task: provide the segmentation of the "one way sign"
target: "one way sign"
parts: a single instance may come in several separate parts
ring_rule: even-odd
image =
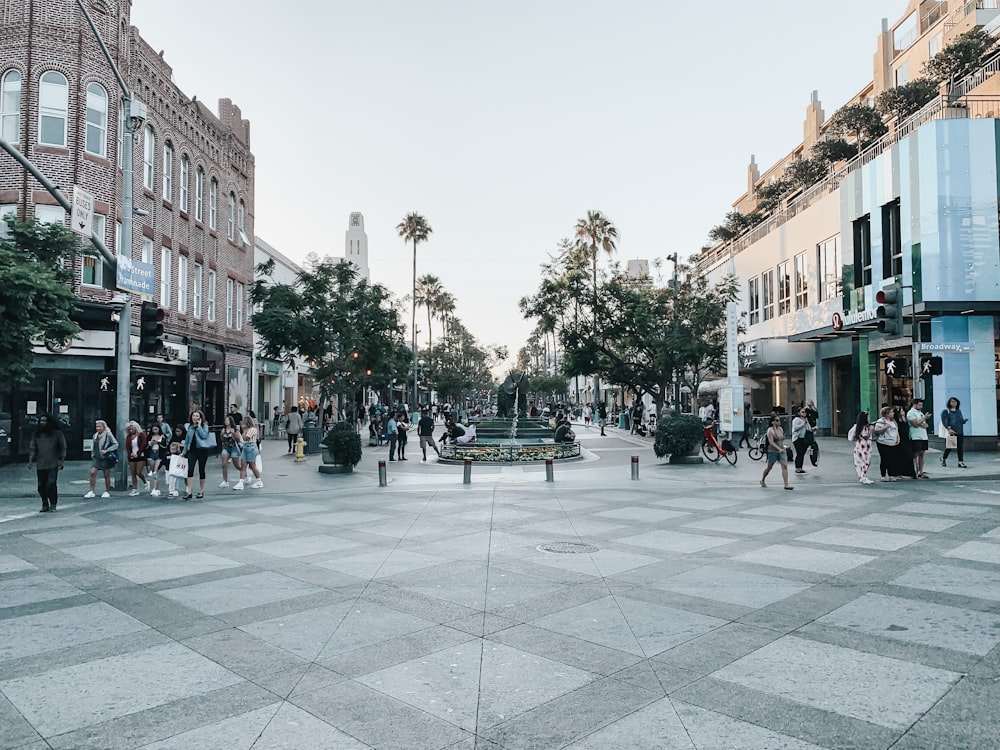
[[[94,196],[79,186],[74,186],[71,219],[71,227],[73,231],[89,239],[92,234],[92,230],[94,203]]]

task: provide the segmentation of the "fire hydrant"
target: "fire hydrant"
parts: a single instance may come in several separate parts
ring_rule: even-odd
[[[295,443],[295,462],[304,462],[305,458],[304,453],[306,444],[304,439],[300,434]]]

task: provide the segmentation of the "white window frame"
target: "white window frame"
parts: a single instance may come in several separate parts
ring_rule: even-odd
[[[226,324],[227,328],[232,328],[234,320],[234,311],[233,306],[235,294],[235,281],[231,278],[227,278],[227,287]]]
[[[210,181],[209,208],[209,227],[212,231],[217,229],[218,197],[218,182],[213,176]]]
[[[774,268],[764,272],[761,276],[762,308],[762,320],[767,321],[775,318],[775,286],[774,288],[775,273]]]
[[[194,262],[193,270],[193,314],[195,318],[201,318],[203,301],[202,287],[203,267],[201,263]]]
[[[96,252],[96,245],[94,245],[95,254],[82,254],[82,260],[80,280],[81,285],[99,287],[103,287],[104,264],[103,257]],[[106,242],[107,216],[100,214],[93,214],[93,233],[102,240]],[[94,279],[91,281],[85,281],[85,271],[88,266],[94,268]]]
[[[182,154],[180,162],[180,173],[179,198],[180,210],[186,213],[189,211],[189,193],[190,163],[189,158],[186,154]]]
[[[125,124],[124,121],[124,104],[119,101],[118,110],[117,143],[117,164],[120,169],[123,165],[124,135]]]
[[[792,297],[792,288],[793,284],[791,274],[791,264],[786,260],[778,264],[776,269],[777,291],[777,314],[780,316],[787,314],[791,311]]]
[[[236,283],[236,290],[235,317],[235,327],[238,331],[243,329],[244,311],[244,283]]]
[[[34,217],[37,222],[49,224],[61,224],[65,225],[66,213],[64,209],[60,206],[54,206],[46,204],[36,204],[34,207]]]
[[[9,238],[11,234],[9,229],[5,220],[7,216],[17,216],[18,205],[14,204],[4,204],[0,206],[0,239],[5,239]]]
[[[819,283],[819,301],[826,301],[835,299],[843,294],[842,274],[843,272],[841,252],[841,236],[837,234],[817,244],[817,271]]]
[[[213,324],[216,320],[216,303],[217,277],[216,270],[208,270],[207,287],[207,297],[206,301],[207,305],[206,314],[207,320]]]
[[[142,262],[152,265],[154,261],[153,257],[154,253],[154,245],[152,239],[144,237],[143,239],[142,254]]]
[[[187,314],[188,292],[188,257],[180,253],[178,260],[177,309],[180,314]]]
[[[754,277],[748,279],[748,307],[749,325],[754,325],[760,322],[761,309],[760,304],[760,290],[761,286],[760,277]]]
[[[165,247],[161,247],[160,260],[160,306],[169,310],[171,300],[172,262],[172,252],[170,248]]]
[[[204,219],[204,178],[205,174],[203,168],[199,165],[196,170],[195,195],[195,219],[201,223]]]
[[[171,203],[173,202],[173,172],[174,152],[173,143],[168,139],[164,141],[162,165],[162,195],[163,199]]]
[[[155,168],[154,164],[155,156],[155,134],[151,125],[146,125],[144,129],[143,148],[143,185],[145,189],[152,191],[155,186]]]
[[[19,70],[12,69],[5,71],[0,80],[0,135],[11,144],[20,144],[22,75]]]
[[[101,158],[106,158],[107,154],[108,108],[109,101],[107,91],[99,84],[93,82],[87,85],[86,94],[86,118],[85,151]]]
[[[236,198],[234,193],[230,191],[228,198],[228,205],[229,209],[228,216],[227,235],[229,240],[235,241],[236,235]]]
[[[68,96],[69,87],[66,76],[57,71],[49,70],[41,75],[39,81],[39,94],[38,144],[64,148],[67,144]],[[61,141],[47,141],[43,139],[43,126],[46,121],[57,120],[61,121]]]
[[[794,275],[793,289],[794,305],[794,310],[799,310],[807,308],[809,303],[808,299],[809,279],[809,267],[808,256],[806,252],[802,252],[795,255],[793,259]]]

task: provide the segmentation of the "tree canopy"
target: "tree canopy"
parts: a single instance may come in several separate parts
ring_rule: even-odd
[[[80,332],[80,327],[70,318],[76,299],[72,288],[74,259],[78,251],[78,241],[75,235],[63,225],[30,221],[22,224],[11,217],[7,219],[8,237],[0,236],[0,381],[26,382],[32,377],[33,343],[40,339],[60,344]]]
[[[932,58],[925,63],[923,69],[924,75],[940,84],[945,82],[950,86],[979,69],[990,53],[991,55],[999,40],[982,29],[975,29],[958,36]]]

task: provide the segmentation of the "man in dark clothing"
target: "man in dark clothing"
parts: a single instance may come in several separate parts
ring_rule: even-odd
[[[427,461],[427,446],[430,445],[434,450],[436,454],[440,457],[440,451],[433,437],[433,432],[435,423],[433,418],[426,409],[422,414],[417,425],[419,441],[423,457],[423,461]]]
[[[232,404],[228,415],[232,420],[234,425],[238,428],[240,427],[243,417],[239,412],[236,404]]]
[[[597,411],[599,417],[600,433],[601,436],[606,436],[605,427],[607,419],[607,409],[604,403],[602,402],[598,404]]]
[[[564,443],[573,442],[577,439],[575,433],[572,431],[570,421],[565,418],[557,427],[554,434],[554,441],[558,443]]]
[[[466,430],[462,425],[455,422],[449,418],[446,421],[446,430],[441,437],[441,444],[445,446],[450,438],[453,441],[460,437],[465,435]]]

